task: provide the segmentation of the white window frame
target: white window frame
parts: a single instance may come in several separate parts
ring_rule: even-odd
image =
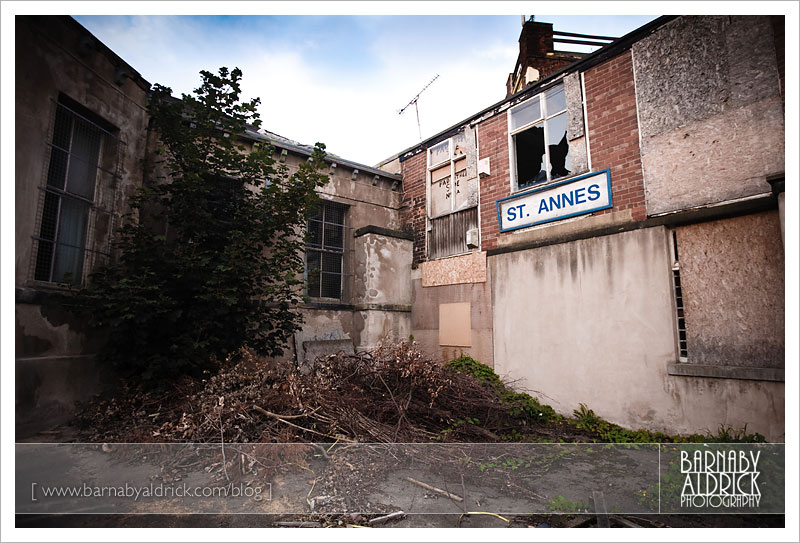
[[[555,179],[552,179],[549,167],[545,168],[547,180],[522,188],[518,187],[517,171],[516,148],[514,141],[514,136],[526,131],[539,123],[544,123],[544,150],[545,164],[549,166],[550,161],[549,138],[549,121],[569,110],[565,95],[565,108],[552,113],[546,110],[545,95],[550,91],[560,86],[564,88],[563,81],[542,90],[534,96],[508,109],[507,115],[508,148],[509,162],[510,184],[511,193],[519,192],[551,183]],[[531,104],[535,100],[539,101],[540,109],[540,117],[512,131],[512,116],[513,112]],[[573,176],[572,175],[556,178],[560,181]]]
[[[428,219],[434,219],[456,212],[455,197],[455,163],[462,160],[466,161],[469,160],[467,151],[459,155],[454,155],[454,146],[453,142],[457,137],[462,136],[466,137],[466,132],[462,131],[449,138],[439,142],[426,149],[426,161],[427,165],[426,184],[426,212]],[[433,171],[439,169],[449,161],[450,167],[450,175],[452,195],[450,199],[450,210],[434,216],[432,213],[432,202],[431,198],[432,178]],[[447,158],[435,163],[431,163],[431,150],[441,145],[446,142],[448,146],[448,153]],[[465,166],[468,166],[465,161]]]

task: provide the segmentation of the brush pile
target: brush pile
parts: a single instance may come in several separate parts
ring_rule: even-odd
[[[334,442],[494,442],[522,435],[536,435],[537,419],[513,402],[504,401],[496,386],[433,361],[409,341],[384,344],[372,352],[349,355],[341,353],[318,358],[309,371],[302,371],[291,363],[277,363],[256,358],[246,350],[241,351],[237,362],[224,365],[217,374],[205,380],[183,380],[169,393],[148,393],[129,387],[109,399],[97,398],[84,406],[76,421],[83,432],[82,439],[95,442]]]

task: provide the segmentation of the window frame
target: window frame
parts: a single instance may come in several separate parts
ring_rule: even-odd
[[[40,203],[36,221],[36,229],[32,238],[35,242],[32,257],[31,279],[36,283],[63,286],[69,285],[78,286],[83,285],[90,270],[87,266],[87,254],[92,251],[92,235],[98,196],[99,172],[105,172],[103,165],[109,141],[119,140],[102,119],[93,120],[94,113],[87,110],[62,94],[58,100],[54,100],[55,110],[47,144],[49,152],[45,161]],[[76,220],[85,223],[79,245],[66,244],[61,237],[62,223],[62,210],[65,199],[86,206],[86,211]],[[72,248],[80,252],[79,275],[66,280],[62,277],[55,277],[59,246]],[[91,197],[70,190],[71,169],[73,161],[85,162],[87,179],[91,175]],[[79,122],[96,138],[96,152],[85,158],[73,150]],[[64,171],[58,178],[63,178],[63,187],[51,183],[53,168],[57,168],[58,153],[63,153]],[[68,125],[60,127],[68,132],[67,149],[56,141],[61,115],[66,116]],[[43,236],[45,222],[52,219],[54,223],[52,239]],[[46,216],[49,201],[55,201],[55,213],[53,217]],[[50,245],[49,256],[43,247],[46,243]],[[46,267],[46,278],[39,272],[43,272]]]
[[[454,189],[455,185],[456,163],[463,161],[465,168],[462,170],[466,172],[470,169],[467,163],[469,159],[469,153],[467,148],[463,153],[458,155],[454,154],[455,148],[454,141],[460,136],[467,140],[466,131],[463,130],[446,139],[440,141],[426,149],[426,215],[429,220],[443,217],[456,212],[456,201]],[[449,162],[450,170],[449,177],[451,185],[450,210],[434,215],[432,209],[432,198],[433,172],[441,169]],[[448,149],[447,158],[435,163],[431,160],[432,155],[431,151],[447,142]],[[464,180],[468,179],[465,174]]]
[[[549,131],[552,120],[562,114],[566,115],[569,108],[566,98],[566,90],[563,80],[541,90],[533,96],[507,109],[507,117],[508,148],[510,183],[510,193],[515,193],[546,185],[556,181],[562,181],[576,175],[571,171],[569,175],[553,178],[551,174],[549,140]],[[544,151],[546,180],[532,183],[524,187],[519,186],[517,167],[517,152],[514,137],[529,130],[539,123],[543,124]],[[539,117],[517,128],[512,129],[512,119],[513,113],[533,104],[534,101],[538,101],[540,113]],[[547,112],[546,97],[549,92],[560,87],[564,93],[564,108],[551,113]]]
[[[327,200],[323,200],[319,208],[320,220],[310,218],[307,222],[307,236],[311,234],[311,222],[320,222],[320,244],[316,246],[310,244],[310,239],[306,238],[305,244],[304,267],[304,276],[305,292],[308,297],[317,300],[328,300],[340,302],[344,299],[345,254],[347,250],[347,214],[349,205]],[[319,295],[313,295],[310,291],[310,269],[308,263],[308,252],[320,253],[320,268],[315,273],[318,277]],[[339,275],[339,297],[323,296],[323,280],[326,275]],[[341,248],[325,246],[325,233],[326,227],[331,225],[339,228],[341,232]],[[323,255],[336,255],[340,258],[339,273],[327,272],[322,269],[322,261]],[[342,215],[342,223],[330,222],[326,221],[326,216],[332,207],[340,208]]]

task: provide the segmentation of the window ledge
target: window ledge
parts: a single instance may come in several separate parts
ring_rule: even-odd
[[[685,363],[669,364],[668,369],[668,375],[732,379],[785,382],[784,369],[780,368],[765,368],[751,367],[729,366],[705,365]]]
[[[300,309],[340,310],[349,311],[356,309],[353,304],[345,303],[338,299],[312,298],[309,302],[299,304]]]

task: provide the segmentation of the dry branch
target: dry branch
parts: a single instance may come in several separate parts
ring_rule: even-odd
[[[406,480],[414,484],[426,489],[445,496],[458,502],[462,502],[463,498],[461,497],[441,489],[434,487],[423,482],[417,480],[410,477],[405,477],[405,481]]]

